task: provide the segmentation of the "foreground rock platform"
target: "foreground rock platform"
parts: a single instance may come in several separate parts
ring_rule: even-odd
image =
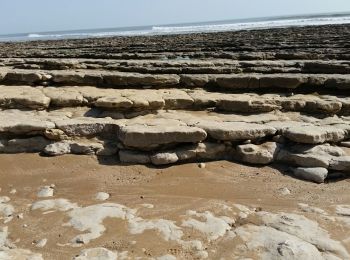
[[[55,156],[67,154],[82,154],[116,158],[122,163],[164,165],[215,160],[230,160],[253,165],[281,164],[287,167],[287,172],[300,178],[319,183],[330,180],[336,176],[348,177],[350,173],[349,141],[350,137],[350,65],[347,40],[350,34],[350,27],[346,25],[327,26],[204,34],[144,37],[126,37],[14,43],[0,43],[0,153],[39,153],[46,156]]]
[[[0,255],[2,259],[86,259],[90,260],[99,259],[232,259],[236,258],[271,259],[349,259],[350,247],[350,196],[348,191],[349,179],[321,184],[307,182],[284,175],[275,166],[253,167],[228,161],[216,161],[203,164],[190,163],[169,167],[148,167],[144,165],[119,165],[117,157],[106,157],[98,161],[92,156],[65,155],[51,158],[28,154],[0,154]],[[298,167],[298,173],[316,177],[315,173],[323,173],[328,170],[315,168],[309,169]],[[261,147],[260,152],[265,149],[271,151],[275,147],[270,143]],[[206,147],[197,148],[197,155],[201,156]],[[173,158],[169,156],[157,157],[158,162],[165,158]],[[262,153],[266,158],[270,155]],[[246,144],[243,152],[248,149]]]

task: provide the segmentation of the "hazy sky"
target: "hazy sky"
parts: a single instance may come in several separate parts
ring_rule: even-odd
[[[4,34],[24,32],[34,32],[63,30],[120,27],[129,26],[205,21],[259,17],[292,14],[298,14],[328,12],[341,12],[350,11],[350,0],[0,0],[0,34]]]

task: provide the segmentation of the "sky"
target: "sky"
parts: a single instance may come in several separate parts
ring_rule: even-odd
[[[0,0],[0,34],[22,33],[52,31],[82,29],[105,28],[147,25],[153,25],[222,20],[287,15],[332,12],[345,12],[350,11],[350,0]]]

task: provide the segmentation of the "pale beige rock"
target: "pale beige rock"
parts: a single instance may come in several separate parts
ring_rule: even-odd
[[[63,84],[73,85],[78,84],[82,84],[86,83],[85,78],[84,80],[85,75],[86,74],[82,72],[70,71],[53,71],[49,74],[52,76],[52,81],[56,83]]]
[[[28,113],[24,113],[18,110],[6,110],[4,111],[0,111],[0,132],[5,132],[17,134],[27,134],[33,132],[43,132],[47,129],[55,128],[55,123],[49,121],[44,118],[39,116],[35,116],[35,114]]]
[[[296,128],[300,129],[307,126],[313,126],[313,124],[305,122],[296,121],[286,120],[285,121],[281,120],[282,121],[272,120],[274,121],[267,122],[266,125],[270,126],[277,129],[278,133],[282,134],[284,130],[286,130],[289,128]]]
[[[150,157],[152,164],[157,165],[164,165],[176,163],[179,159],[176,153],[172,152],[159,152],[161,153],[157,153],[151,156]]]
[[[157,75],[153,74],[126,73],[104,73],[103,78],[106,83],[113,86],[172,86],[176,85],[180,82],[180,78],[178,75],[168,74]]]
[[[86,103],[86,100],[85,100],[83,95],[79,92],[78,88],[60,87],[57,88],[53,87],[49,87],[47,88],[43,88],[43,93],[52,100],[51,101],[51,106],[68,107],[80,106]]]
[[[130,100],[131,100],[133,108],[136,109],[147,109],[151,110],[160,109],[164,107],[165,106],[165,102],[162,96],[162,90],[144,89],[142,90],[126,90],[122,91],[122,95]]]
[[[126,254],[122,253],[120,254],[116,253],[104,248],[93,248],[89,249],[86,249],[81,251],[79,255],[73,258],[75,260],[98,260],[96,259],[103,260],[111,260],[126,259]]]
[[[17,70],[11,70],[10,72],[9,70],[4,78],[5,81],[8,81],[18,83],[24,83],[31,84],[35,82],[38,82],[42,80],[42,74],[35,71]]]
[[[257,145],[251,144],[241,145],[237,146],[237,156],[238,154],[240,160],[247,163],[256,164],[268,164],[273,162],[275,157],[279,150],[278,145],[274,142],[269,142],[261,145]]]
[[[242,258],[250,256],[251,252],[257,252],[259,258],[266,259],[318,259],[346,259],[350,257],[346,249],[341,242],[332,239],[330,235],[327,231],[320,227],[318,223],[307,218],[301,215],[286,213],[280,213],[276,214],[262,211],[257,213],[250,219],[248,223],[235,229],[238,241],[240,238],[245,242],[245,246],[237,249],[236,254]]]
[[[42,90],[38,87],[20,86],[0,86],[0,90],[1,94],[0,99],[0,106],[8,108],[24,108],[39,109],[41,110],[49,107],[50,102],[50,98],[43,94]]]
[[[119,96],[113,96],[109,97],[102,97],[97,100],[94,104],[96,107],[109,108],[130,108],[133,106],[133,102],[129,99],[125,97]]]
[[[70,142],[64,141],[60,142],[57,142],[50,144],[45,147],[43,151],[46,155],[55,156],[67,154],[71,153],[71,146]]]
[[[202,87],[209,83],[209,76],[205,74],[182,74],[181,77],[181,83],[189,87]]]
[[[142,148],[153,148],[163,144],[180,143],[195,143],[204,140],[207,136],[205,131],[201,129],[196,127],[164,125],[131,125],[127,126],[121,127],[119,134],[119,138],[124,145],[129,147]]]
[[[241,94],[232,95],[218,100],[217,107],[222,110],[236,112],[247,113],[251,113],[268,112],[280,109],[278,102],[273,102],[272,100],[268,100],[260,97],[254,97],[247,95]]]
[[[318,183],[323,183],[327,177],[328,175],[328,170],[324,168],[319,167],[311,168],[304,168],[300,167],[293,170],[293,174],[297,177],[299,177],[299,178],[311,181]]]
[[[217,84],[218,86],[222,88],[233,89],[240,89],[259,88],[259,75],[252,74],[246,75],[248,74],[231,74],[227,75],[215,75],[214,78],[213,83]]]
[[[310,145],[294,145],[289,147],[285,147],[278,152],[276,159],[277,161],[285,163],[299,166],[304,167],[317,167],[328,168],[331,160],[335,157],[345,156],[345,152],[341,148],[328,145],[327,143],[323,145],[316,145],[318,146]]]
[[[46,146],[50,144],[50,143],[51,142],[43,137],[40,136],[36,137],[27,138],[19,139],[12,139],[8,141],[5,147],[1,150],[0,149],[1,152],[10,153],[32,153],[39,152],[43,151]]]
[[[206,121],[202,121],[195,125],[205,130],[208,134],[210,136],[215,139],[220,140],[227,141],[248,140],[253,140],[261,138],[267,136],[275,134],[277,130],[274,128],[269,126],[257,124],[241,122],[226,122]]]
[[[165,107],[168,109],[178,109],[190,107],[192,106],[194,102],[193,100],[185,91],[173,89],[174,90],[165,90],[161,92],[162,98],[164,99],[165,103]]]
[[[47,139],[58,141],[63,140],[69,139],[69,138],[62,130],[58,129],[50,128],[52,129],[45,129],[44,134]]]
[[[283,136],[295,142],[301,143],[312,144],[318,144],[328,142],[338,142],[344,140],[346,137],[346,132],[343,130],[335,127],[329,126],[324,126],[320,127],[316,126],[305,126],[301,127],[290,127],[282,131]]]
[[[74,154],[92,155],[95,154],[104,149],[103,143],[93,142],[87,140],[85,141],[72,141],[70,145],[71,152]]]
[[[200,107],[198,108],[205,107],[215,107],[217,104],[218,100],[223,99],[226,95],[221,93],[215,92],[208,92],[204,90],[196,89],[195,90],[187,91],[187,93],[193,100],[195,108],[196,107]]]
[[[201,143],[190,145],[186,145],[182,147],[176,149],[175,151],[179,159],[179,161],[183,161],[195,159],[210,159],[214,160],[215,159],[221,159],[225,157],[227,148],[224,144],[204,142],[205,143]]]
[[[52,143],[45,147],[46,148],[42,151],[47,155],[54,156],[73,153],[71,154],[78,154],[89,155],[96,154],[101,155],[105,154],[110,155],[103,149],[105,149],[104,145],[102,143],[94,141],[95,140],[71,140],[69,141],[64,141]],[[113,154],[114,154],[118,151],[114,149]]]
[[[342,156],[338,157],[333,157],[330,162],[329,169],[334,170],[346,172],[350,172],[350,156]]]

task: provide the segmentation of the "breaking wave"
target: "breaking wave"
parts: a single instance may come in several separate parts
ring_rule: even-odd
[[[71,31],[52,33],[31,33],[26,35],[22,35],[2,37],[0,35],[0,40],[35,40],[42,39],[44,40],[57,39],[85,38],[92,37],[128,36],[160,35],[173,34],[193,33],[214,32],[233,31],[259,29],[278,28],[284,27],[301,26],[348,24],[350,23],[350,14],[343,14],[345,15],[313,16],[309,16],[294,18],[265,19],[255,20],[240,22],[233,21],[229,22],[224,22],[200,23],[189,25],[188,24],[171,26],[152,26],[139,28],[117,29],[110,29],[75,31]]]
[[[187,26],[176,26],[172,27],[162,26],[154,26],[152,29],[153,32],[158,33],[168,34],[181,33],[206,32],[231,31],[245,30],[274,28],[279,27],[302,26],[322,25],[341,24],[345,24],[350,23],[350,15],[345,17],[336,17],[314,18],[295,19],[279,20],[263,21],[257,22],[233,23],[221,24],[215,24]]]

